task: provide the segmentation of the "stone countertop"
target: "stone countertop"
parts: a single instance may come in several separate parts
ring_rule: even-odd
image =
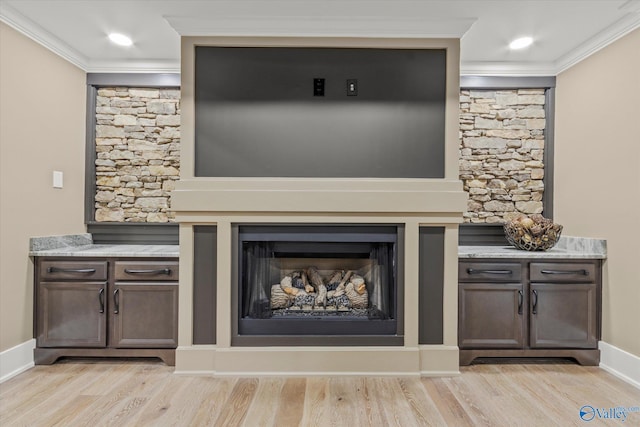
[[[606,259],[607,253],[605,240],[576,237],[564,237],[563,235],[554,247],[546,251],[530,251],[520,250],[510,246],[459,246],[459,259],[488,258],[519,258],[542,259]]]
[[[29,256],[47,256],[52,257],[57,256],[80,257],[158,257],[177,258],[179,255],[179,245],[150,245],[116,244],[93,244],[92,239],[90,234],[43,237],[38,237],[30,239],[30,249]]]
[[[93,244],[90,234],[43,237],[38,237],[30,239],[30,256],[59,256],[82,257],[179,257],[179,245],[139,245],[117,244]],[[562,236],[555,247],[547,251],[526,251],[517,249],[511,246],[458,246],[459,259],[488,258],[495,258],[568,259],[606,259],[606,240]]]

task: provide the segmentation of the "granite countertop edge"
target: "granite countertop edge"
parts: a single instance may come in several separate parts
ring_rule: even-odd
[[[125,244],[93,244],[91,233],[75,235],[36,237],[30,239],[30,247],[29,256],[38,257],[153,257],[158,257],[177,258],[179,255],[179,245],[157,245],[153,244],[149,245]]]
[[[179,245],[143,245],[121,244],[93,244],[91,234],[40,237],[30,238],[30,249],[29,256],[69,257],[179,257]],[[559,259],[607,259],[606,240],[576,237],[567,237],[563,236],[555,247],[547,251],[528,251],[520,250],[510,246],[458,246],[458,256],[461,259],[500,258]]]
[[[547,251],[530,251],[520,250],[513,247],[479,246],[459,246],[458,259],[552,259],[606,259],[606,254],[595,252],[585,252],[569,251],[560,249],[556,250],[552,249]]]
[[[459,246],[458,251],[458,258],[463,259],[486,258],[504,258],[551,259],[607,259],[607,251],[606,240],[599,239],[567,236],[562,236],[554,247],[546,251],[529,251],[521,250],[511,246]]]

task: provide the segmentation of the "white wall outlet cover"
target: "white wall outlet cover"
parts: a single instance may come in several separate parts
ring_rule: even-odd
[[[63,172],[59,171],[53,171],[53,187],[56,188],[63,188]]]

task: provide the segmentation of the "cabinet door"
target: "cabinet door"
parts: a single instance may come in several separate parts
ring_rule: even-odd
[[[41,347],[106,347],[106,312],[105,308],[106,300],[106,282],[40,282],[38,286],[36,315],[37,345]]]
[[[531,286],[530,305],[530,348],[597,348],[597,333],[596,284],[584,284],[532,283]]]
[[[177,344],[178,296],[178,286],[176,282],[159,283],[141,282],[131,283],[117,282],[111,295],[111,307],[112,319],[110,339],[110,346],[118,348],[175,348]]]
[[[463,283],[459,285],[459,348],[523,348],[524,344],[523,333],[524,324],[523,317],[523,308],[525,304],[522,284]]]

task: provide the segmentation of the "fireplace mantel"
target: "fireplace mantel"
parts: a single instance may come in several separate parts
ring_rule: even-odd
[[[431,179],[293,179],[235,179],[202,178],[180,180],[172,194],[175,211],[178,206],[180,211],[201,212],[244,212],[355,213],[374,212],[379,213],[436,214],[450,214],[457,215],[465,210],[467,197],[459,180]],[[297,200],[304,203],[291,203]]]
[[[180,282],[179,345],[176,355],[176,372],[221,375],[450,375],[458,373],[457,320],[457,263],[458,227],[466,207],[466,195],[458,178],[459,39],[296,38],[182,37],[182,119],[181,178],[173,192],[172,207],[180,224]],[[196,177],[194,173],[195,121],[195,46],[290,46],[443,49],[447,51],[444,174],[444,178],[214,178]],[[404,228],[404,344],[396,346],[278,346],[240,347],[232,345],[232,325],[233,227],[237,224],[396,224]],[[215,343],[194,344],[194,236],[196,228],[202,226],[216,227],[216,242],[212,244],[216,252],[215,294],[210,309],[215,311]],[[440,329],[442,342],[421,343],[422,317],[420,312],[421,260],[429,255],[422,246],[421,232],[438,229],[442,237],[442,253],[437,254],[442,274],[441,285],[442,312]]]

